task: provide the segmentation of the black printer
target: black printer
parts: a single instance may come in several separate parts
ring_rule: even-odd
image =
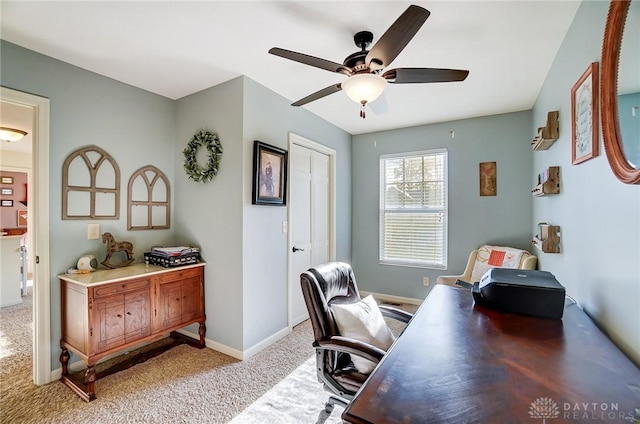
[[[555,319],[561,319],[563,315],[565,298],[565,289],[556,279],[554,275],[546,271],[497,268],[492,268],[485,273],[479,282],[474,283],[472,289],[473,298],[478,305],[503,311],[539,317]]]

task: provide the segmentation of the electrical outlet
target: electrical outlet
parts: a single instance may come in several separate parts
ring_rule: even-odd
[[[429,286],[430,282],[429,277],[423,277],[423,285],[425,286]]]
[[[282,221],[282,233],[287,233],[288,229],[288,222],[286,221]]]
[[[99,224],[88,224],[87,234],[87,238],[88,240],[92,240],[99,239],[100,235]]]

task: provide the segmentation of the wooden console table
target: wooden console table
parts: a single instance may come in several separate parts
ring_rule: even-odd
[[[95,381],[106,376],[144,361],[182,343],[187,343],[199,348],[205,348],[204,277],[204,263],[171,268],[139,263],[127,267],[97,271],[87,274],[60,274],[62,331],[60,361],[62,365],[61,381],[86,401],[95,400]],[[159,340],[169,335],[174,342],[162,345],[98,373],[95,368],[96,363],[105,356],[125,350],[141,343]],[[76,354],[88,366],[83,378],[70,374],[68,368],[69,350]],[[193,323],[199,323],[199,341],[173,331]]]
[[[438,284],[420,307],[404,332],[397,340],[344,411],[342,418],[348,423],[541,423],[545,421],[550,424],[573,422],[606,423],[634,422],[635,408],[640,407],[640,371],[595,325],[579,307],[571,302],[566,303],[563,320],[551,320],[498,312],[475,306],[468,290]]]

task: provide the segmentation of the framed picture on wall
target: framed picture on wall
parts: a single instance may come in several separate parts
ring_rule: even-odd
[[[17,213],[17,224],[19,227],[23,227],[28,225],[27,218],[27,211],[25,210],[18,210]]]
[[[13,177],[7,176],[3,176],[0,178],[0,182],[3,184],[13,184],[14,180]]]
[[[1,194],[4,195],[13,195],[13,189],[11,188],[2,188],[1,190]]]
[[[581,163],[598,155],[599,134],[598,130],[599,126],[599,120],[598,95],[599,89],[598,62],[592,62],[572,88],[571,93],[572,129],[572,165]]]
[[[255,139],[254,144],[253,174],[252,204],[263,205],[284,206],[286,202],[287,162],[288,151],[267,144]]]
[[[13,200],[0,200],[0,205],[3,207],[13,207]]]
[[[483,162],[479,164],[479,174],[480,192],[480,196],[497,196],[497,169],[496,162]]]

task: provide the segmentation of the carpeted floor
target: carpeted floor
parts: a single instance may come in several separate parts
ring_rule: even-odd
[[[58,380],[43,386],[34,386],[31,379],[31,297],[27,296],[23,304],[0,309],[0,423],[227,423],[313,356],[311,325],[308,321],[296,326],[290,334],[248,360],[240,361],[210,349],[199,350],[185,345],[177,347],[142,364],[100,380],[96,384],[97,400],[86,404]],[[341,409],[337,406],[334,415],[339,416]],[[324,405],[320,405],[314,423]],[[416,308],[407,304],[408,311]]]
[[[229,424],[296,424],[300,423],[319,424],[342,424],[341,415],[345,410],[337,404],[331,412],[325,411],[324,406],[329,395],[321,386],[317,380],[315,369],[316,362],[314,356],[304,363],[288,376],[233,419]]]

